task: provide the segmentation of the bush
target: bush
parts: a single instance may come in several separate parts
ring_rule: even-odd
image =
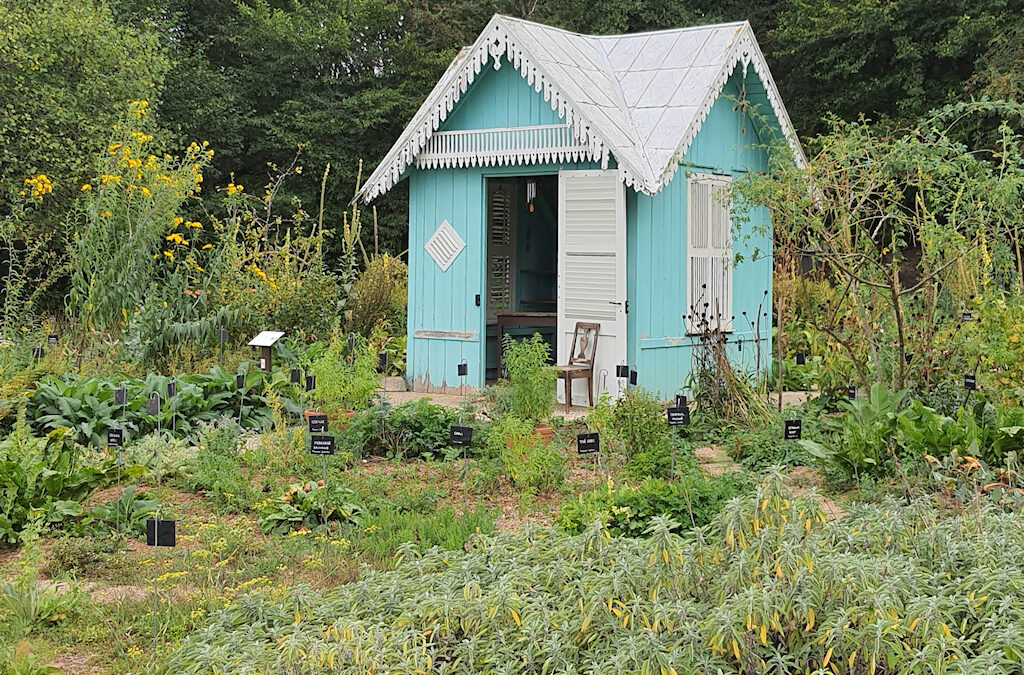
[[[700,527],[709,523],[728,500],[743,494],[753,487],[752,482],[742,474],[733,472],[714,477],[700,471],[693,471],[682,476],[678,482],[667,482],[661,479],[647,478],[638,487],[624,486],[615,488],[610,480],[605,487],[594,490],[562,504],[557,522],[560,527],[570,534],[579,534],[596,521],[601,521],[612,535],[638,537],[647,532],[655,516],[667,516],[686,527]]]
[[[628,461],[636,454],[665,446],[669,435],[669,430],[660,401],[654,395],[642,388],[635,388],[627,391],[615,404],[611,417],[610,430],[612,438],[616,444],[622,448]]]
[[[349,353],[346,341],[339,336],[334,336],[330,344],[310,363],[310,368],[316,379],[312,397],[329,413],[337,413],[349,410],[357,410],[367,407],[373,399],[380,382],[380,378],[376,371],[376,355],[366,348],[365,340],[358,338],[354,352]],[[348,356],[352,357],[352,362],[348,363]]]
[[[338,486],[328,486],[321,481],[290,485],[288,490],[277,498],[264,501],[256,506],[259,516],[259,526],[264,533],[275,534],[283,534],[299,528],[312,529],[322,526],[332,521],[344,522],[354,522],[360,511],[359,507],[351,501],[356,495],[351,489]]]
[[[505,473],[518,489],[533,493],[554,489],[560,486],[564,479],[565,459],[554,447],[545,443],[535,431],[532,423],[512,416],[505,416],[494,423],[487,433],[487,450],[492,457],[501,457]]]
[[[448,444],[450,426],[459,422],[459,411],[432,402],[426,398],[419,398],[393,407],[385,401],[374,407],[357,412],[349,421],[341,433],[341,441],[357,458],[367,454],[394,456],[404,455],[411,458],[432,457],[434,453]]]
[[[407,265],[398,258],[385,254],[381,254],[369,260],[364,271],[353,284],[347,307],[349,311],[349,329],[365,337],[369,337],[378,324],[387,324],[393,333],[402,333],[405,329],[408,271]]]
[[[111,558],[125,550],[125,537],[111,536],[108,532],[101,536],[69,537],[65,536],[55,539],[49,549],[45,565],[41,569],[48,577],[69,576],[79,577],[86,576],[99,578],[116,569],[121,570],[121,565],[112,564]]]
[[[548,419],[552,413],[555,399],[554,397],[557,372],[550,364],[550,347],[538,333],[532,336],[518,341],[509,335],[504,336],[503,363],[507,372],[510,411],[512,415],[524,420],[541,421]]]

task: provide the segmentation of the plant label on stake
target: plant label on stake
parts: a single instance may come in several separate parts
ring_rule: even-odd
[[[123,446],[123,429],[114,427],[112,427],[107,429],[106,438],[107,436],[107,446],[113,448],[119,448]]]
[[[114,390],[114,406],[122,406],[126,405],[127,401],[127,392],[125,388],[118,388]]]
[[[801,366],[806,364],[806,353],[802,350],[798,350],[795,355],[795,361],[796,365],[801,365]]]
[[[146,400],[146,414],[152,416],[157,416],[160,412],[160,400],[158,395],[154,393]]]
[[[316,387],[316,377],[312,374],[308,374],[305,378],[305,390],[308,392],[314,390]]]
[[[331,455],[335,454],[335,440],[334,436],[328,435],[312,435],[310,443],[310,453],[316,455]]]
[[[452,425],[450,428],[449,441],[449,445],[455,447],[466,447],[471,446],[473,434],[473,428],[468,426]]]
[[[238,373],[235,378],[236,386],[237,390],[243,390],[245,387],[245,375],[242,373]]]
[[[964,323],[969,322],[973,320],[972,313],[968,311],[966,311],[962,313],[961,319],[962,323]]]
[[[228,332],[223,326],[218,328],[217,333],[218,342],[222,344],[226,342],[228,338]]]
[[[976,376],[972,374],[966,374],[964,377],[964,386],[965,390],[970,391],[974,391],[977,389]]]
[[[309,415],[308,420],[308,429],[311,434],[327,433],[328,429],[328,416],[325,414],[315,414],[313,415]]]
[[[54,345],[58,344],[58,335],[56,334],[49,334],[47,339],[47,343],[50,345]]]
[[[797,440],[801,439],[802,431],[802,420],[798,419],[784,420],[784,440]]]
[[[688,407],[688,399],[686,395],[682,394],[676,394],[674,400],[674,408],[684,408]]]
[[[635,369],[629,370],[629,384],[633,386],[637,385],[638,379],[638,373]]]
[[[381,351],[378,355],[378,371],[382,373],[387,370],[387,352]]]
[[[176,546],[176,520],[150,519],[146,519],[146,542],[147,546],[160,547],[172,547]]]
[[[174,398],[177,393],[176,383],[173,379],[167,383],[167,394],[168,398]]]
[[[685,406],[681,407],[671,407],[666,410],[667,417],[667,421],[670,426],[682,426],[690,424],[690,412],[688,407]]]
[[[856,399],[857,395],[857,390],[855,385],[850,384],[846,391],[847,397],[851,400]]]
[[[468,363],[459,363],[457,367],[457,375],[460,377],[464,377],[468,375]]]
[[[577,449],[579,455],[599,453],[600,449],[600,441],[598,432],[588,432],[586,433],[581,433],[577,435]]]
[[[32,348],[32,359],[42,359],[44,355],[43,347],[39,346]]]
[[[616,377],[622,379],[629,378],[629,370],[628,365],[620,364],[616,366]]]
[[[300,370],[293,367],[290,371],[290,382],[294,384],[302,384],[302,374]]]

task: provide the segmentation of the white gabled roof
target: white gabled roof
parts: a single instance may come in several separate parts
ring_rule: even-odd
[[[653,196],[668,183],[737,64],[741,64],[745,75],[749,65],[759,74],[767,98],[800,167],[807,162],[750,25],[742,22],[616,36],[587,36],[515,18],[495,15],[473,45],[459,53],[386,156],[355,197],[368,202],[397,183],[489,60],[498,68],[504,57],[573,129],[573,135],[606,165],[609,153],[615,158],[622,181],[639,191]]]

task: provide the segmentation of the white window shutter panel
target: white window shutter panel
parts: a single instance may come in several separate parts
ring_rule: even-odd
[[[732,331],[732,277],[731,206],[729,195],[731,176],[704,174],[694,174],[688,177],[687,192],[687,288],[686,325],[689,333],[699,333],[709,330]]]

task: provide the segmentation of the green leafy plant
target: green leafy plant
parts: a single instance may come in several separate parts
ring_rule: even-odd
[[[335,336],[329,345],[311,362],[310,367],[316,378],[316,385],[311,396],[330,414],[366,408],[370,404],[379,385],[379,376],[376,371],[376,355],[366,348],[366,341],[362,338],[357,338],[355,349],[349,353],[344,337]]]
[[[23,537],[24,544],[22,548],[19,573],[13,581],[5,581],[0,589],[0,605],[11,618],[14,626],[14,632],[19,635],[26,635],[42,625],[63,620],[82,602],[84,594],[75,586],[63,592],[54,584],[41,584],[36,581],[36,571],[42,559],[42,553],[35,533]]]
[[[629,389],[616,403],[610,418],[610,435],[617,446],[621,448],[628,460],[638,453],[646,452],[666,446],[669,435],[669,429],[665,420],[663,408],[659,400],[651,393],[641,387]]]
[[[475,533],[488,534],[494,530],[493,515],[484,507],[457,513],[450,507],[444,507],[432,513],[426,514],[390,508],[386,508],[359,517],[357,526],[353,527],[352,546],[373,560],[382,562],[393,558],[404,543],[414,542],[425,548],[436,546],[446,550],[461,550]]]
[[[516,341],[512,336],[504,336],[503,363],[507,372],[510,413],[518,418],[537,422],[547,420],[552,414],[554,403],[554,388],[557,378],[557,372],[550,364],[550,345],[536,332],[533,336]]]
[[[557,488],[563,483],[565,470],[565,458],[551,445],[543,442],[542,438],[537,434],[532,423],[507,414],[495,422],[490,428],[487,435],[487,449],[491,457],[500,457],[506,474],[516,487],[532,494]]]
[[[259,526],[263,532],[271,534],[282,534],[301,528],[312,529],[320,527],[332,521],[345,522],[354,522],[360,511],[360,507],[353,503],[354,492],[350,489],[339,486],[324,485],[322,481],[293,484],[279,497],[265,501],[255,507],[259,516]]]
[[[136,485],[129,485],[121,493],[117,499],[94,506],[85,513],[87,522],[97,523],[119,534],[128,534],[139,537],[145,534],[145,520],[154,518],[160,508],[160,503],[144,492],[136,492]],[[160,517],[169,517],[166,513]]]

